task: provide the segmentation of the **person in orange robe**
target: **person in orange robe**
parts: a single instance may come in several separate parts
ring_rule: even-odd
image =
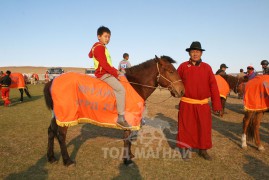
[[[11,102],[9,98],[10,88],[11,83],[11,79],[10,77],[11,71],[7,70],[6,73],[6,74],[3,78],[2,77],[0,82],[1,86],[1,95],[4,102],[4,106],[6,107],[10,106]]]
[[[200,42],[196,41],[191,44],[190,48],[187,48],[186,51],[189,52],[190,59],[187,61],[180,64],[177,70],[182,80],[185,87],[185,95],[181,99],[179,106],[178,121],[178,125],[177,146],[183,149],[190,149],[194,148],[199,150],[198,154],[202,157],[207,160],[211,160],[212,159],[206,151],[212,147],[211,131],[212,129],[212,119],[210,106],[208,100],[211,96],[212,107],[213,105],[213,110],[219,113],[222,109],[219,92],[215,77],[210,66],[206,63],[202,62],[201,57],[205,50],[201,48]],[[182,159],[187,159],[191,157],[189,156],[185,155]]]

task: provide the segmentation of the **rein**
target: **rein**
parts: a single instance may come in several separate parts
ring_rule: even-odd
[[[158,104],[162,103],[166,101],[172,97],[172,95],[169,96],[169,97],[159,102],[154,102],[147,100],[145,100],[152,104]]]
[[[133,84],[138,85],[144,87],[156,89],[159,88],[160,90],[162,89],[166,89],[170,91],[170,92],[175,89],[174,88],[173,84],[178,82],[182,81],[181,79],[179,80],[173,81],[173,82],[168,79],[161,74],[160,72],[158,63],[156,64],[157,66],[158,73],[157,77],[157,81],[158,85],[157,87],[143,84],[138,83],[129,81],[130,84]],[[165,87],[161,87],[159,83],[159,81],[161,77],[165,80],[169,82],[170,84],[169,86]],[[166,101],[172,97],[172,95],[169,95],[171,96],[166,99],[160,102],[152,102],[148,100],[145,100],[153,104],[158,104]]]
[[[168,88],[166,88],[159,86],[156,87],[154,86],[145,85],[133,82],[129,82],[130,84],[134,84],[144,87],[152,88],[157,89],[158,87],[161,91],[161,89],[166,89],[170,91],[172,91]],[[158,102],[154,102],[150,101],[148,99],[145,101],[147,101],[152,104],[158,104],[162,103],[166,101],[172,97],[172,95],[169,96],[169,97],[162,101]]]

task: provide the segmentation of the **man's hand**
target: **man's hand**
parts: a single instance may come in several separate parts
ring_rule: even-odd
[[[223,110],[219,110],[221,111],[213,111],[213,115],[214,114],[220,117],[223,117],[223,113],[224,115]]]

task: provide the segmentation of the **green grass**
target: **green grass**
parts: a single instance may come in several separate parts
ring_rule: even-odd
[[[30,84],[29,88],[32,98],[24,97],[24,103],[18,103],[19,99],[19,91],[15,89],[11,89],[11,95],[12,107],[3,107],[3,102],[0,103],[0,170],[0,179],[114,179],[198,179],[232,179],[264,179],[269,177],[268,168],[269,170],[268,119],[268,114],[264,117],[262,132],[262,138],[266,151],[262,153],[257,151],[254,147],[249,147],[248,151],[243,151],[239,146],[240,144],[241,122],[243,115],[233,111],[233,106],[227,110],[226,118],[222,119],[215,117],[213,119],[213,141],[214,147],[208,152],[215,158],[211,163],[199,158],[195,152],[190,162],[185,162],[179,158],[140,158],[134,159],[135,164],[131,167],[124,167],[120,158],[104,157],[104,152],[103,148],[113,149],[122,148],[124,143],[121,140],[123,132],[119,130],[103,128],[88,124],[83,124],[68,128],[67,138],[68,150],[71,156],[76,162],[76,166],[67,168],[63,166],[58,143],[55,139],[55,156],[59,159],[58,163],[52,164],[48,163],[46,158],[47,140],[47,129],[50,123],[51,113],[46,107],[42,91],[44,85],[39,84],[35,86]],[[142,128],[138,135],[138,139],[133,146],[133,151],[144,148],[147,149],[152,148],[155,154],[157,147],[161,147],[167,150],[174,149],[174,145],[169,144],[168,139],[174,139],[176,136],[165,131],[161,131],[149,125]],[[155,104],[148,104],[148,122],[157,123],[156,118],[162,119],[170,124],[172,129],[177,129],[177,111],[176,106],[179,101],[171,98],[160,106]],[[156,91],[150,99],[157,102],[166,98],[168,93]],[[155,140],[145,145],[142,140],[152,140],[153,137],[166,137],[161,141]],[[159,112],[163,112],[161,117]]]

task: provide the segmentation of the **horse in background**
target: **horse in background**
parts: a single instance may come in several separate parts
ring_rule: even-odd
[[[230,90],[233,90],[237,95],[238,91],[238,87],[241,82],[243,82],[243,78],[239,78],[234,76],[220,73],[219,75],[215,75],[215,76],[218,86],[220,94],[221,102],[223,110],[221,111],[220,115],[222,118],[224,113],[226,101],[228,96],[230,92]],[[225,81],[222,80],[224,79]]]
[[[167,88],[174,97],[181,97],[184,93],[184,86],[174,66],[171,64],[176,62],[171,58],[167,56],[163,56],[159,58],[156,55],[155,59],[151,59],[141,64],[125,69],[126,73],[125,75],[127,79],[130,83],[132,87],[139,95],[144,101],[153,93],[158,86]],[[54,154],[54,138],[56,137],[60,145],[61,151],[62,156],[64,165],[67,166],[74,164],[74,161],[71,160],[67,150],[66,141],[65,143],[68,126],[59,126],[55,116],[51,119],[51,123],[48,129],[48,140],[47,157],[49,162],[52,163],[56,161]],[[131,130],[124,130],[123,140],[124,142],[124,147],[123,160],[125,165],[132,164],[132,159],[134,156],[131,151],[132,139],[130,136],[131,134]],[[52,98],[51,90],[52,82],[56,81],[60,78],[66,77],[68,73],[60,76],[56,79],[45,84],[44,91],[45,98],[46,104],[50,110],[54,110],[56,106],[57,100]],[[65,96],[69,97],[74,95],[66,92]],[[92,77],[88,76],[84,76],[89,78],[89,82]],[[66,80],[68,83],[69,81],[67,78]],[[55,87],[56,83],[52,86]],[[71,84],[70,86],[65,86],[70,88]],[[84,88],[85,91],[88,88]]]
[[[242,140],[241,138],[242,143],[241,145],[243,149],[247,149],[247,140],[254,140],[257,147],[259,151],[263,151],[264,149],[263,145],[261,143],[259,130],[261,121],[265,111],[269,110],[269,75],[260,75],[262,76],[257,76],[251,80],[249,80],[246,84],[245,82],[244,89],[242,90],[244,93],[244,108],[246,112],[245,113],[243,120],[243,129]]]
[[[34,85],[38,84],[39,80],[39,77],[37,73],[33,73],[30,79],[30,83]]]
[[[25,79],[22,73],[18,73],[14,72],[16,73],[11,73],[10,77],[12,81],[10,87],[11,88],[15,88],[19,89],[20,93],[20,100],[18,101],[23,102],[23,93],[24,91],[26,95],[30,98],[31,98],[31,96],[29,92],[28,88],[25,82]]]

